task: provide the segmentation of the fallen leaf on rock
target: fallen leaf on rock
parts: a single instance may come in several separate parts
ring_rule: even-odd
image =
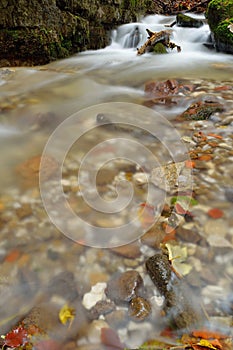
[[[201,339],[197,344],[197,345],[201,345],[199,346],[205,347],[209,349],[217,350],[219,350],[210,343],[212,342],[209,342],[209,341],[205,339]]]
[[[197,337],[205,339],[226,339],[228,336],[224,334],[218,332],[210,331],[207,329],[202,329],[200,330],[196,330],[192,331],[192,335],[195,337]]]
[[[71,324],[75,316],[75,310],[67,305],[66,303],[61,309],[59,312],[59,319],[61,322],[61,323],[65,325],[68,321],[70,321],[70,325]]]
[[[209,210],[208,213],[208,214],[211,218],[216,219],[220,218],[224,215],[223,211],[217,208],[213,208]]]
[[[4,338],[4,346],[7,346],[12,348],[20,346],[24,346],[28,341],[28,334],[26,330],[21,326],[20,326],[7,333],[6,336],[2,338]]]

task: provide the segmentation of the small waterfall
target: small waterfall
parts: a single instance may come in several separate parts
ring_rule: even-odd
[[[123,48],[137,48],[138,45],[141,40],[142,35],[141,34],[138,26],[135,26],[129,33],[125,35],[125,41],[123,45]]]
[[[127,49],[131,48],[135,49],[143,44],[147,40],[147,36],[146,29],[148,28],[152,31],[171,30],[172,34],[170,39],[182,47],[184,51],[200,51],[202,48],[205,49],[203,44],[207,42],[210,33],[209,26],[206,24],[199,28],[191,28],[177,27],[176,25],[171,28],[168,27],[168,25],[175,21],[175,17],[170,17],[158,15],[154,15],[152,16],[148,16],[142,19],[141,22],[126,24],[121,26],[113,33],[112,38],[112,46],[116,45],[122,47],[120,48]],[[204,16],[198,16],[188,15],[200,19],[204,19]]]

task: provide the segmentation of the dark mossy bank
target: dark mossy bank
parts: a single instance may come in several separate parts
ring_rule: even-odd
[[[67,57],[72,54],[87,49],[97,49],[106,46],[109,42],[109,30],[120,24],[138,20],[139,16],[155,10],[153,0],[39,0],[1,0],[0,5],[0,66],[17,65],[35,65],[44,64],[57,59]]]

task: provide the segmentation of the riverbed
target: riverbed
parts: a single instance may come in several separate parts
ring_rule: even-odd
[[[34,306],[43,305],[45,318],[40,324],[45,331],[65,344],[72,341],[73,349],[92,349],[100,343],[99,329],[109,327],[115,330],[123,343],[132,348],[138,347],[146,340],[159,337],[167,323],[161,312],[162,299],[149,279],[145,269],[145,260],[160,250],[160,243],[167,243],[184,248],[185,254],[181,262],[191,269],[185,276],[194,293],[198,295],[208,317],[204,324],[229,335],[232,324],[233,237],[232,222],[233,182],[232,174],[233,144],[232,132],[233,124],[233,60],[232,56],[216,52],[206,47],[210,33],[207,23],[199,28],[187,28],[171,27],[171,40],[182,48],[180,53],[174,49],[163,55],[144,54],[138,57],[136,48],[127,48],[127,37],[138,26],[140,34],[138,48],[146,40],[146,28],[155,31],[163,30],[176,19],[171,16],[149,16],[136,23],[126,24],[111,33],[111,44],[103,50],[83,52],[72,57],[40,67],[2,68],[0,72],[0,127],[1,159],[0,227],[1,231],[0,254],[1,264],[0,287],[1,299],[0,333],[4,334],[30,311]],[[119,305],[108,314],[90,318],[83,298],[97,283],[102,283],[103,291],[111,277],[129,270],[137,271],[142,277],[145,287],[145,297],[151,303],[152,313],[144,320],[136,320],[129,317],[127,304]],[[179,182],[177,191],[168,194],[161,186],[148,198],[145,194],[148,177],[153,169],[161,166],[166,179],[166,164],[183,161],[190,174],[184,175],[189,186],[184,189]],[[222,111],[214,113],[206,120],[177,122],[176,118],[197,101],[217,103],[224,107]],[[150,81],[155,82],[172,81],[179,91],[153,97],[144,90]],[[72,302],[77,316],[70,328],[59,323],[58,312],[63,306]],[[121,127],[106,128],[98,123],[96,116],[101,113],[118,116],[115,120]],[[42,167],[46,177],[41,176],[39,185],[39,164],[42,153],[45,157]],[[119,245],[138,240],[126,249],[116,249]],[[189,208],[184,208],[191,192],[193,201]],[[82,177],[79,183],[76,178],[83,163]],[[170,204],[174,196],[178,201],[179,207]],[[146,208],[145,216],[140,217],[140,208]],[[169,221],[169,214],[174,214],[176,222]],[[131,223],[130,232],[121,228]],[[81,218],[77,224],[73,216]],[[104,291],[99,300],[105,300]],[[121,128],[126,122],[128,129]],[[117,238],[120,229],[123,235]],[[96,180],[98,193],[94,189]],[[120,192],[120,201],[116,200]]]

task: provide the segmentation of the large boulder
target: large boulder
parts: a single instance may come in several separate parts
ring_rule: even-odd
[[[207,9],[206,16],[208,20],[208,23],[210,27],[212,35],[212,39],[217,50],[220,51],[233,54],[233,33],[231,29],[231,24],[233,24],[233,0],[212,0],[209,4]]]
[[[148,9],[153,9],[154,0],[39,0],[0,0],[0,66],[15,65],[36,65],[45,64],[55,59],[67,57],[72,54],[87,49],[97,49],[106,46],[109,42],[109,30],[120,24],[137,20],[139,16],[145,14]]]

